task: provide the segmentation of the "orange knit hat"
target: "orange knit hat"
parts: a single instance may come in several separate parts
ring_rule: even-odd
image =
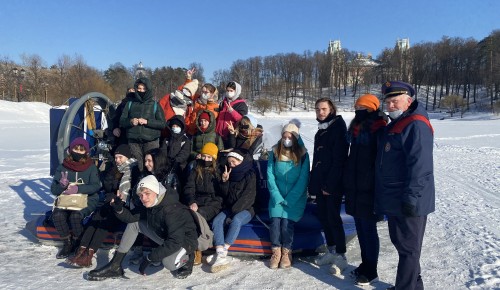
[[[355,104],[355,106],[362,106],[373,111],[375,111],[379,108],[380,104],[380,102],[378,98],[374,95],[370,94],[365,94],[358,98]]]
[[[212,158],[217,159],[218,151],[219,151],[217,145],[211,142],[207,142],[203,147],[200,153],[202,154],[206,154],[212,156]]]

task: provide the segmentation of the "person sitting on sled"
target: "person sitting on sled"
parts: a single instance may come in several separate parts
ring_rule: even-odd
[[[137,160],[131,157],[131,152],[127,144],[120,144],[114,152],[115,163],[105,175],[103,182],[103,186],[106,193],[106,199],[108,202],[101,206],[93,216],[86,229],[80,242],[80,246],[75,255],[67,260],[67,263],[76,267],[90,267],[92,264],[92,259],[94,254],[101,246],[108,233],[118,230],[122,224],[115,216],[112,208],[109,204],[110,199],[118,198],[122,199],[128,207],[134,208],[136,206],[140,205],[140,200],[129,193],[138,181],[140,173],[137,166]]]
[[[210,270],[213,274],[229,267],[230,260],[227,256],[229,247],[235,242],[242,226],[250,222],[255,213],[253,207],[256,195],[256,177],[251,158],[245,158],[245,154],[236,149],[228,153],[227,164],[221,178],[221,195],[223,199],[223,207],[221,212],[214,218],[212,226],[214,234],[214,243],[216,247],[216,254],[211,256],[207,257],[207,261],[211,266]]]
[[[160,262],[179,279],[183,279],[189,276],[192,272],[194,257],[194,252],[198,245],[198,238],[197,227],[188,207],[166,198],[167,190],[153,175],[148,175],[139,181],[137,193],[143,205],[132,210],[127,209],[121,199],[113,199],[110,204],[113,208],[117,217],[122,221],[128,223],[127,230],[135,231],[135,236],[140,232],[158,244],[159,247],[152,249],[151,253],[144,257],[138,271],[144,276],[146,268],[152,263]],[[119,247],[110,262],[102,268],[90,271],[87,278],[94,281],[120,277],[125,274],[121,264],[124,258],[136,239],[127,239],[124,233]]]
[[[98,192],[101,187],[101,183],[99,179],[98,170],[90,156],[90,150],[89,143],[83,137],[76,137],[70,144],[68,154],[60,165],[56,169],[51,187],[51,193],[58,197],[52,216],[53,223],[64,244],[62,248],[56,255],[56,259],[65,259],[74,251],[80,237],[84,230],[82,222],[84,218],[90,215],[97,207],[99,199]],[[65,196],[74,195],[75,199],[80,199],[85,200],[86,194],[86,206],[80,209],[65,209],[58,207],[59,196]]]

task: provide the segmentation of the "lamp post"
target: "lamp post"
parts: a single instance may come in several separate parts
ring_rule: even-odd
[[[135,79],[137,79],[145,76],[145,74],[146,70],[143,67],[142,61],[141,60],[137,67],[134,76],[135,74]]]
[[[26,71],[23,68],[19,71],[17,67],[12,68],[12,72],[17,83],[16,84],[15,89],[14,96],[19,102],[19,98],[18,93],[19,95],[22,91],[21,81],[25,78]],[[19,87],[19,94],[17,91],[17,87]]]

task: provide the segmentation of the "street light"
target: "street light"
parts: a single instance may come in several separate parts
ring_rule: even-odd
[[[136,67],[135,75],[135,79],[138,79],[145,76],[145,73],[146,71],[143,67],[142,61],[140,61],[140,64],[139,62],[137,69]]]
[[[19,71],[17,67],[14,67],[12,70],[14,77],[15,79],[16,77],[17,84],[15,87],[14,97],[19,101],[19,96],[18,97],[17,87],[19,87],[19,94],[22,92],[22,88],[21,83],[22,81],[25,77],[26,72],[23,68]]]

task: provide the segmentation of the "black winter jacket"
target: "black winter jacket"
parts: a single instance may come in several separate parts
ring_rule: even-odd
[[[230,217],[232,217],[241,211],[248,210],[253,217],[255,213],[253,206],[256,196],[256,178],[254,170],[250,169],[241,180],[237,181],[233,181],[221,182],[221,195],[223,199],[223,209],[230,210]],[[252,162],[246,160],[243,162]]]
[[[141,220],[146,220],[147,226],[155,232],[158,236],[164,240],[164,243],[158,247],[153,249],[149,257],[151,261],[158,262],[182,248],[186,249],[187,253],[192,253],[197,247],[197,237],[198,239],[197,229],[189,208],[179,203],[164,197],[157,205],[150,208],[140,207],[130,210],[125,208],[120,212],[115,212],[117,218],[126,223],[132,223]]]
[[[347,136],[350,143],[350,151],[345,166],[343,177],[345,193],[346,207],[346,211],[349,215],[360,218],[380,220],[380,216],[374,214],[374,199],[375,177],[375,162],[377,151],[377,135],[381,133],[387,122],[387,116],[380,110],[369,113],[366,119],[359,122],[355,118],[348,131]]]
[[[179,173],[185,168],[191,152],[191,141],[185,134],[185,130],[184,117],[176,115],[167,121],[167,127],[170,128],[170,124],[174,119],[178,120],[181,125],[181,132],[177,134],[172,132],[171,131],[169,136],[161,145],[161,149],[165,151],[169,159],[174,161],[179,167],[180,171],[176,171]]]
[[[211,173],[208,169],[202,169],[202,178],[197,178],[197,170],[196,168],[191,171],[184,189],[185,201],[186,199],[188,205],[195,203],[198,205],[200,214],[208,221],[209,221],[219,213],[222,207],[222,198],[219,194],[221,190],[220,187],[220,178]]]
[[[343,194],[342,181],[342,174],[344,165],[348,152],[348,144],[346,138],[346,124],[341,115],[330,116],[321,123],[330,123],[326,129],[319,129],[315,135],[313,160],[309,184],[309,194],[315,196],[321,193],[321,189],[331,194]]]

